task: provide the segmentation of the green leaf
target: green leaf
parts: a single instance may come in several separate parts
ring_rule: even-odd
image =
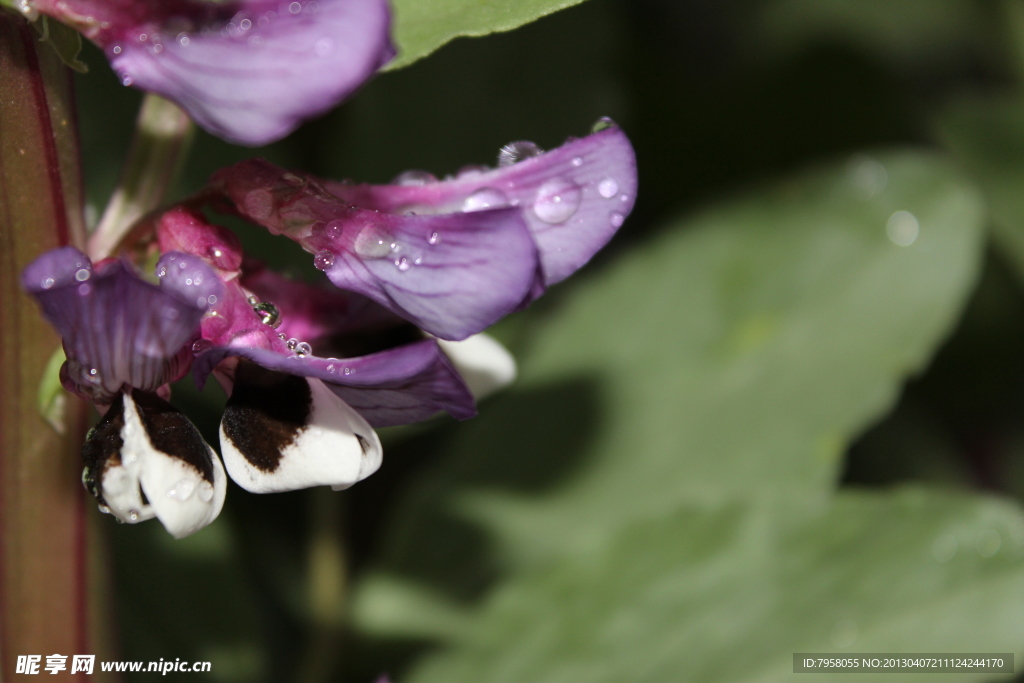
[[[60,382],[60,369],[66,359],[63,348],[58,347],[51,356],[41,377],[38,392],[38,407],[40,415],[59,434],[64,434],[67,427],[65,417],[67,405],[67,393]]]
[[[71,69],[80,73],[88,72],[88,66],[78,58],[82,49],[82,38],[79,32],[59,22],[42,15],[33,25],[40,37],[40,41],[50,45],[64,64]]]
[[[996,244],[1008,256],[1020,275],[1024,278],[1024,193],[1020,192],[1024,184],[1024,96],[996,96],[964,99],[948,107],[938,119],[937,126],[940,137],[968,172],[984,194],[991,213]]]
[[[516,350],[522,372],[516,388],[484,405],[481,416],[457,429],[437,447],[445,458],[418,486],[402,508],[388,545],[387,568],[461,593],[518,563],[527,563],[592,545],[617,526],[675,509],[682,502],[717,504],[740,498],[828,497],[847,442],[892,405],[904,377],[922,368],[956,319],[978,270],[982,212],[976,193],[940,157],[900,152],[825,167],[695,217],[679,219],[649,242],[512,322],[529,335]],[[911,211],[921,231],[911,246],[898,246],[886,234],[892,215]]]
[[[667,517],[635,524],[593,550],[513,579],[497,591],[454,647],[433,656],[404,679],[412,683],[487,681],[491,683],[596,683],[686,681],[738,683],[790,679],[793,652],[941,652],[945,651],[1022,652],[1019,635],[1024,629],[1024,518],[1017,507],[1001,501],[910,489],[894,493],[847,493],[825,509],[791,505],[763,507],[740,502],[713,508],[685,507]],[[947,674],[943,680],[990,680],[991,674]],[[806,674],[808,682],[832,679]]]
[[[429,54],[451,40],[461,36],[479,37],[496,32],[508,31],[559,10],[578,4],[583,0],[395,0],[393,4],[395,20],[394,37],[400,53],[386,68],[393,69],[403,67]]]

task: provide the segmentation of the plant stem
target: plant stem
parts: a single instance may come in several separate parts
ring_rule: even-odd
[[[182,167],[192,140],[194,127],[187,115],[173,103],[149,92],[144,98],[137,120],[135,133],[123,171],[121,180],[89,242],[88,254],[94,261],[112,255],[133,224],[147,213],[160,206]]]
[[[0,271],[0,675],[14,673],[17,654],[87,654],[95,651],[88,637],[91,617],[87,586],[88,543],[83,490],[77,483],[81,466],[78,455],[85,405],[69,396],[64,417],[64,435],[59,434],[43,420],[37,409],[37,392],[43,371],[59,340],[21,289],[18,278],[24,266],[44,251],[63,245],[85,246],[79,157],[73,110],[70,74],[50,47],[39,43],[26,20],[8,11],[0,10]]]

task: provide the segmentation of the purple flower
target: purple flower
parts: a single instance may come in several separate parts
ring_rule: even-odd
[[[66,247],[46,253],[27,267],[22,275],[23,288],[36,298],[45,316],[62,335],[67,360],[60,371],[63,386],[107,409],[104,417],[88,436],[82,452],[85,463],[83,481],[105,510],[123,521],[136,522],[157,516],[174,537],[186,536],[209,523],[220,512],[227,483],[220,461],[188,420],[161,397],[167,383],[187,373],[191,360],[190,346],[199,333],[201,319],[223,294],[223,283],[201,259],[178,252],[166,252],[157,263],[159,286],[140,279],[130,265],[114,259],[95,265],[75,248]]]
[[[177,103],[204,129],[234,143],[257,146],[284,137],[306,119],[317,116],[347,97],[396,53],[389,39],[390,13],[386,0],[241,0],[221,2],[194,0],[30,0],[30,7],[72,25],[101,47],[123,83],[157,93]]]
[[[471,168],[444,182],[423,173],[403,174],[396,185],[379,187],[326,182],[284,171],[262,161],[245,162],[218,173],[203,194],[136,229],[152,229],[151,249],[160,253],[161,287],[142,281],[126,263],[114,260],[92,271],[84,255],[68,249],[47,253],[25,271],[24,284],[65,339],[68,388],[110,408],[84,448],[89,489],[120,518],[135,521],[151,510],[177,535],[197,529],[197,512],[183,525],[161,510],[186,498],[175,477],[191,466],[189,495],[205,481],[212,496],[203,514],[219,510],[219,462],[200,441],[165,437],[154,425],[167,424],[171,434],[194,432],[183,416],[171,425],[168,405],[154,394],[191,367],[200,386],[213,374],[229,395],[220,427],[221,455],[230,478],[252,492],[277,492],[319,485],[345,488],[373,473],[381,464],[381,444],[372,428],[421,421],[442,410],[461,420],[475,415],[475,398],[515,376],[515,361],[495,342],[479,333],[502,316],[519,309],[588,261],[612,236],[632,207],[637,189],[633,149],[618,127],[607,125],[597,132],[544,154],[527,142],[506,146],[499,169]],[[200,209],[204,203],[229,210],[302,244],[334,285],[293,282],[246,258],[234,234],[209,222]],[[129,464],[125,453],[136,454],[141,465]]]
[[[440,181],[425,173],[402,174],[395,185],[376,186],[320,181],[308,176],[285,171],[261,160],[246,161],[216,173],[212,190],[226,198],[235,213],[274,232],[288,236],[314,255],[314,262],[338,288],[362,294],[433,335],[448,340],[466,339],[538,297],[549,285],[557,283],[585,264],[614,234],[634,206],[637,184],[635,157],[629,141],[618,127],[608,121],[600,131],[543,154],[533,143],[513,143],[502,150],[499,169],[469,168],[450,180]]]

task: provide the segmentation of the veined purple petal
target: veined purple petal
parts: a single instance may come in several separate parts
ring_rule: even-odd
[[[537,248],[518,209],[509,208],[445,215],[399,215],[355,208],[321,189],[314,180],[286,172],[262,160],[249,160],[216,173],[212,182],[213,191],[222,193],[242,217],[296,240],[314,255],[314,262],[337,287],[364,295],[439,338],[459,340],[478,332],[519,307],[529,295],[538,279]]]
[[[193,371],[200,387],[219,363],[229,357],[246,358],[265,368],[303,377],[320,379],[338,396],[364,416],[372,426],[379,427],[410,423],[423,420],[443,410],[458,419],[466,419],[476,414],[474,398],[435,340],[425,340],[356,358],[324,358],[308,355],[286,355],[267,349],[236,346],[211,348],[197,356]]]
[[[243,0],[232,2],[209,2],[178,0],[37,0],[38,9],[78,28],[101,46],[124,84],[155,92],[179,103],[202,128],[229,141],[253,146],[265,144],[287,135],[304,120],[323,113],[349,95],[395,54],[389,36],[391,16],[386,0]]]
[[[213,298],[221,291],[219,281],[205,264],[184,254],[166,254],[160,265],[176,272],[163,277],[167,284],[160,287],[143,281],[122,261],[106,261],[95,267],[83,253],[69,246],[45,253],[22,271],[23,288],[37,300],[45,316],[61,335],[68,360],[61,373],[68,389],[104,404],[125,385],[151,392],[188,371],[188,356],[181,352],[198,333],[200,320]]]
[[[323,181],[326,190],[353,205],[395,214],[407,212],[432,213],[472,212],[506,206],[518,207],[539,249],[544,285],[548,286],[564,279],[581,267],[612,237],[633,208],[637,191],[637,175],[635,155],[631,144],[619,127],[610,124],[608,128],[565,144],[548,152],[491,170],[470,168],[452,180],[419,184],[376,186]]]

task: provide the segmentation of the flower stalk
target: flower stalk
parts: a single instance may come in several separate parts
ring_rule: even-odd
[[[149,92],[144,99],[138,116],[135,133],[123,171],[121,181],[110,200],[94,233],[90,236],[87,253],[94,261],[110,256],[135,222],[161,204],[177,177],[186,158],[193,137],[194,127],[188,116],[173,103]]]
[[[39,42],[27,20],[0,8],[0,170],[0,670],[13,673],[17,654],[94,653],[88,635],[91,629],[86,567],[90,560],[83,490],[78,483],[79,464],[77,450],[82,438],[84,404],[71,396],[60,418],[65,429],[61,435],[38,414],[37,395],[41,377],[59,341],[30,298],[20,289],[18,275],[27,263],[46,250],[69,244],[84,246],[85,234],[81,209],[82,198],[78,148],[73,111],[70,74],[51,47]]]

